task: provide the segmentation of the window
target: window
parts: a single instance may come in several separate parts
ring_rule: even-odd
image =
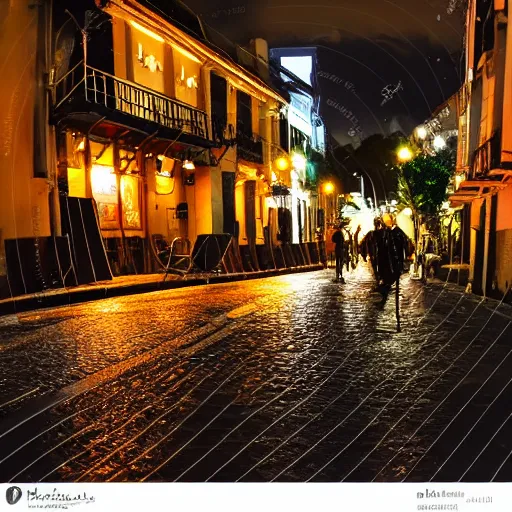
[[[214,73],[211,73],[210,85],[211,95],[211,116],[215,139],[221,139],[227,124],[227,83],[225,79]]]
[[[241,91],[237,91],[237,129],[238,133],[242,134],[248,137],[251,137],[253,132],[252,127],[252,102],[251,97],[247,94]]]

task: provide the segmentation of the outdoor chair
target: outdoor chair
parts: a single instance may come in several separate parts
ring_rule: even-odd
[[[232,244],[233,237],[229,234],[203,234],[198,236],[192,250],[187,253],[183,252],[179,253],[177,250],[183,239],[179,238],[174,239],[171,245],[164,281],[169,273],[177,274],[182,276],[193,273],[212,273],[228,272],[224,259]]]

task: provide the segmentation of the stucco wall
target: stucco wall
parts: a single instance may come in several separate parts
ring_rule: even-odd
[[[33,119],[35,92],[35,62],[38,10],[29,8],[30,1],[24,0],[12,0],[5,10],[0,37],[0,97],[2,101],[0,112],[0,230],[4,239],[50,235],[49,203],[48,198],[49,187],[45,179],[33,179]],[[5,269],[0,268],[0,273],[5,273]],[[1,242],[0,251],[4,249]]]
[[[504,293],[508,287],[512,284],[512,229],[497,231],[497,248],[496,267],[498,286],[499,290]]]

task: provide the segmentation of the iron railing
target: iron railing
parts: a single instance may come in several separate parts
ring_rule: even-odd
[[[470,179],[487,178],[489,171],[500,167],[501,154],[500,147],[500,132],[496,131],[493,135],[473,152],[470,170]]]
[[[264,163],[263,146],[263,139],[259,136],[255,134],[249,136],[242,132],[238,132],[236,137],[237,153],[239,158],[252,162],[262,164]]]
[[[86,65],[82,61],[73,68],[55,84],[54,93],[54,109],[57,110],[69,100],[80,94],[85,101],[105,107],[110,110],[122,112],[147,121],[153,122],[170,129],[181,130],[186,133],[208,139],[208,123],[206,113],[194,107],[168,97],[150,89],[135,84]]]

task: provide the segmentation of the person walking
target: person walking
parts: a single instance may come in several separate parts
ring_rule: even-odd
[[[343,275],[343,271],[344,249],[345,251],[344,242],[344,237],[340,226],[338,225],[334,233],[333,233],[331,241],[335,244],[336,271],[336,277],[335,281],[344,284],[345,282]]]
[[[365,262],[369,259],[376,283],[378,288],[381,277],[379,273],[378,263],[379,257],[378,249],[381,236],[382,222],[378,217],[374,221],[374,230],[368,232],[361,242],[360,247],[360,252]]]
[[[354,269],[357,265],[359,261],[360,248],[359,245],[359,238],[361,230],[361,226],[359,224],[353,236],[353,267]]]

